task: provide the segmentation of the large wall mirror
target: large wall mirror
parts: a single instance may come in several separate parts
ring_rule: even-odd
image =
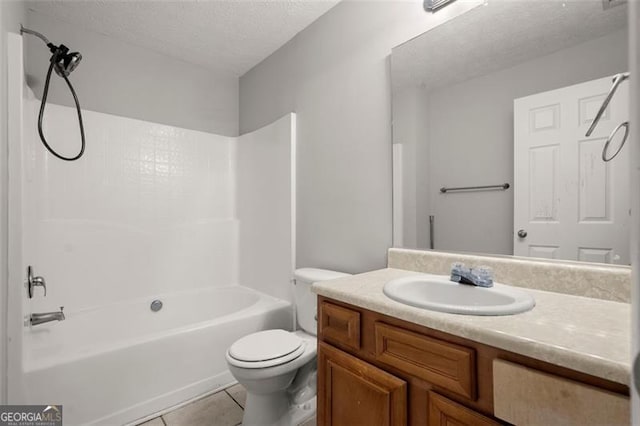
[[[394,197],[394,246],[398,247],[486,253],[628,265],[630,224],[629,161],[630,142],[625,145],[614,159],[606,163],[602,158],[603,146],[614,130],[629,119],[628,80],[621,83],[591,136],[585,136],[611,88],[614,76],[628,71],[627,5],[603,5],[603,0],[557,1],[524,0],[520,1],[492,0],[393,49],[392,58]],[[625,134],[624,127],[611,138],[610,149],[615,151]]]

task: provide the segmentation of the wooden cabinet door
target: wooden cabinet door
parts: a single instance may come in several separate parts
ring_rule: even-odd
[[[429,426],[499,426],[499,423],[472,410],[446,398],[430,390],[429,395]]]
[[[407,386],[406,382],[365,362],[335,348],[323,342],[319,342],[318,349],[318,426],[394,426],[407,425]]]

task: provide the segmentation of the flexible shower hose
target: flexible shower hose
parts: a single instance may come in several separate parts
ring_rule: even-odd
[[[49,152],[56,157],[65,161],[74,161],[79,159],[84,154],[85,148],[85,138],[83,122],[79,100],[73,87],[66,75],[62,72],[62,76],[67,84],[73,96],[78,116],[81,139],[81,148],[78,154],[72,157],[66,157],[59,154],[50,146],[45,137],[42,127],[43,118],[48,95],[50,80],[52,72],[56,62],[56,60],[52,60],[49,67],[46,78],[38,119],[38,130],[41,141]]]

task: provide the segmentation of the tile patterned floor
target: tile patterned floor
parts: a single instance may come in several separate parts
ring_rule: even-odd
[[[169,412],[137,426],[236,426],[241,424],[246,397],[246,391],[241,385],[237,384],[224,390],[197,400],[189,404]],[[304,423],[299,426],[316,426],[315,418]]]

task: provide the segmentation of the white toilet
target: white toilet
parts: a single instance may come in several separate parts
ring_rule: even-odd
[[[246,388],[247,397],[243,419],[243,426],[271,425],[288,426],[299,424],[315,415],[316,407],[316,398],[317,310],[316,295],[309,290],[314,282],[329,280],[350,275],[345,273],[311,268],[303,268],[295,271],[295,288],[294,293],[297,323],[301,330],[290,332],[283,330],[267,330],[251,334],[238,340],[227,349],[226,358],[230,371],[237,381]]]

